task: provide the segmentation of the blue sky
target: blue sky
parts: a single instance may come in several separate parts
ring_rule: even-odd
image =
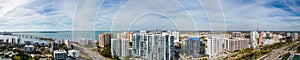
[[[261,30],[270,30],[293,31],[300,31],[300,0],[170,0],[166,1],[156,0],[92,0],[0,0],[0,31],[55,31],[78,30],[141,30],[139,29],[148,30],[158,29],[165,30],[171,29],[174,30],[254,30],[258,25]]]

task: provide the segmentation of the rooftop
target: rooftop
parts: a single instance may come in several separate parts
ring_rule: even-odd
[[[66,51],[64,50],[58,49],[60,50],[54,50],[54,53],[66,53]]]
[[[25,45],[25,47],[35,47],[32,45]]]
[[[80,52],[77,50],[68,50],[68,52]]]
[[[198,37],[189,37],[188,40],[200,40],[200,38]]]

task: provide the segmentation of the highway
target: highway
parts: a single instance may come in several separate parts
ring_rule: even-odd
[[[106,58],[101,55],[98,54],[98,52],[93,51],[79,45],[74,43],[70,43],[72,44],[74,48],[78,48],[78,49],[82,50],[82,52],[91,57],[92,57],[93,60],[106,60]]]
[[[284,48],[285,49],[294,44],[299,43],[297,42],[295,43],[288,45],[290,46],[285,46],[278,49],[274,49],[271,53],[271,54],[266,55],[268,56],[263,57],[260,59],[257,60],[276,60],[277,58],[276,57],[281,54],[278,53],[284,53],[285,52]]]

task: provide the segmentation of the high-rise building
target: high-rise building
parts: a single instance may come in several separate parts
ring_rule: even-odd
[[[141,57],[141,59],[158,60],[169,60],[171,59],[173,54],[172,52],[174,49],[174,45],[173,47],[174,41],[174,36],[170,34],[172,33],[170,32],[154,31],[140,31],[140,33],[138,34],[133,34],[132,49],[133,52],[132,52],[135,57]]]
[[[130,56],[129,49],[129,43],[128,39],[121,38],[119,39],[112,39],[111,42],[111,52],[113,53],[111,53],[113,57],[120,57],[118,58],[122,59],[126,57],[129,57]]]
[[[121,47],[120,45],[121,49],[121,58],[129,57],[130,53],[129,55],[129,40],[127,39],[123,39],[125,38],[121,39]]]
[[[211,34],[209,35],[208,36],[207,43],[207,47],[206,54],[210,55],[209,56],[209,58],[214,58],[218,56],[222,51],[223,53],[223,46],[225,39],[229,39],[227,38],[223,35],[219,34]]]
[[[258,42],[259,45],[262,45],[262,33],[259,33]]]
[[[249,39],[243,39],[239,38],[241,39],[226,39],[224,44],[224,48],[228,51],[232,51],[239,50],[247,48],[249,48],[250,43],[249,45],[250,41]]]
[[[67,47],[68,48],[72,48],[69,40],[67,38],[66,40],[65,38],[64,43]]]
[[[15,38],[12,38],[11,40],[11,44],[15,44]]]
[[[102,33],[104,34],[99,34],[99,39],[98,43],[99,41],[99,46],[102,47],[107,46],[105,45],[110,45],[111,44],[111,40],[112,36],[110,33]]]
[[[140,54],[139,55],[140,51],[139,48],[140,48],[139,44],[140,46],[140,39],[141,41],[140,36],[139,34],[133,34],[132,39],[132,55],[135,56],[139,56]]]
[[[204,56],[205,52],[205,46],[204,42],[201,41],[200,37],[189,37],[185,42],[184,47],[185,45],[184,49],[185,55],[189,57],[195,58],[199,58],[203,56]]]
[[[171,31],[172,34],[170,35],[174,36],[174,44],[176,42],[180,42],[179,37],[179,32],[177,31]]]
[[[7,43],[9,43],[9,39],[8,38],[4,41]]]
[[[258,45],[258,41],[259,35],[257,31],[252,31],[250,34],[250,39],[251,47],[256,48]]]
[[[54,46],[55,42],[54,41],[50,41],[51,46],[50,51],[51,52],[55,51],[54,50]]]
[[[111,55],[114,57],[120,57],[121,55],[121,40],[117,39],[111,39]]]
[[[129,32],[129,42],[132,42],[133,38],[133,34],[135,34],[133,32]]]
[[[21,38],[18,38],[17,40],[17,44],[21,44]]]

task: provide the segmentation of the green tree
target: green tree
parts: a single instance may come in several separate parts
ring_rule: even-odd
[[[15,56],[14,55],[13,60],[21,60],[21,57],[19,56]]]

